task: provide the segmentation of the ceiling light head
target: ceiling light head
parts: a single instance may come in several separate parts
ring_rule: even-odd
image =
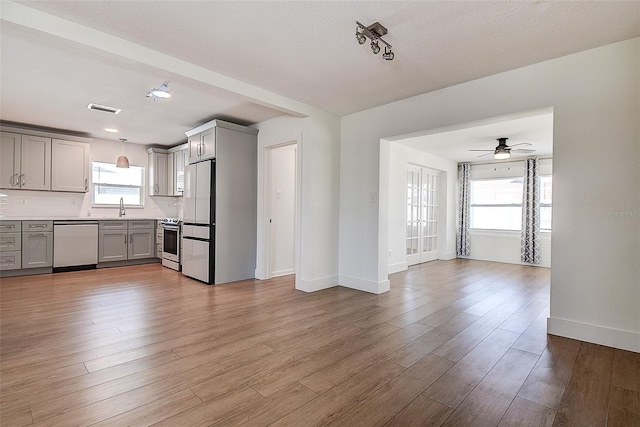
[[[356,33],[356,38],[359,44],[361,45],[365,43],[366,42],[366,38],[364,34],[362,34]]]
[[[496,149],[494,153],[494,159],[498,160],[502,160],[509,159],[510,157],[510,152],[511,151],[502,149],[500,150]]]
[[[391,49],[387,45],[385,48],[385,53],[382,55],[384,59],[389,61],[394,59],[394,54]]]
[[[171,94],[166,82],[164,83],[158,87],[151,90],[146,96],[151,98],[155,101],[160,98],[163,99],[170,98]]]
[[[380,47],[378,43],[378,40],[373,40],[371,43],[371,49],[374,54],[378,54],[380,51]]]

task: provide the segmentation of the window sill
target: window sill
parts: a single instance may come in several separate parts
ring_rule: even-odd
[[[110,205],[92,204],[91,207],[93,208],[104,209],[102,208],[120,209],[120,205]],[[124,205],[125,210],[126,209],[144,209],[144,205],[141,206],[137,205]]]

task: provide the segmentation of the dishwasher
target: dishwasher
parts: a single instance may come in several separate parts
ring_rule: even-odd
[[[64,271],[95,268],[98,260],[98,221],[54,221],[53,267],[54,271]]]

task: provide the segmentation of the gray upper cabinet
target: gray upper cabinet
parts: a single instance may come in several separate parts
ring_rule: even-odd
[[[154,148],[147,148],[148,156],[149,196],[170,196],[169,190],[168,161],[168,154],[167,150]]]
[[[0,146],[1,170],[0,188],[39,190],[51,190],[51,138],[11,133],[2,133]]]
[[[89,188],[89,171],[90,155],[89,144],[79,142],[56,139],[52,139],[52,167],[51,188],[53,191],[76,192],[87,192]]]
[[[188,163],[190,164],[209,159],[215,158],[216,152],[216,148],[215,144],[216,140],[216,129],[214,126],[213,128],[207,129],[192,135],[188,137]]]
[[[182,196],[184,192],[184,173],[185,167],[188,163],[188,144],[183,144],[169,150],[170,154],[169,160],[169,164],[171,171],[170,176],[172,180],[170,184],[170,191],[175,196]]]

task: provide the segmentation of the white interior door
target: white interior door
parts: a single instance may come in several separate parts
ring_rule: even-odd
[[[271,277],[293,274],[295,270],[295,221],[296,167],[296,156],[297,148],[296,144],[273,148],[268,151],[269,172],[270,236],[269,267]]]
[[[431,169],[410,165],[407,168],[406,243],[406,257],[408,265],[412,265],[438,259],[438,211],[440,176],[440,172]]]

